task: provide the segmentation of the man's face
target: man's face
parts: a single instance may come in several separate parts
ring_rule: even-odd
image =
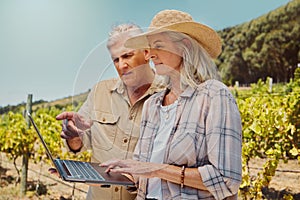
[[[124,83],[127,87],[136,87],[141,86],[143,78],[144,72],[145,74],[145,67],[149,67],[146,60],[145,61],[144,53],[140,50],[135,50],[129,49],[124,47],[124,41],[127,41],[123,37],[122,41],[121,39],[112,46],[111,46],[109,50],[115,67],[118,73],[118,74]]]

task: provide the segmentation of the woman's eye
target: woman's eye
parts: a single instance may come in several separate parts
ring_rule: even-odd
[[[153,47],[156,49],[162,49],[164,47],[160,45],[157,45]]]

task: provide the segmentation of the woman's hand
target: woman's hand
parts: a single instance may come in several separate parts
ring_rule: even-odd
[[[116,160],[110,160],[99,165],[103,167],[108,167],[106,171],[107,173],[112,172],[121,173],[125,173],[130,174],[134,176],[137,176],[149,178],[156,177],[156,172],[157,172],[162,169],[168,167],[168,165],[166,164],[162,164],[146,162],[142,162],[130,159],[124,160],[114,159]]]

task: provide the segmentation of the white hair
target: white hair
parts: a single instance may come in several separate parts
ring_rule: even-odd
[[[143,32],[141,28],[137,25],[133,23],[124,23],[126,24],[121,24],[113,27],[110,33],[109,32],[109,37],[107,43],[107,48],[109,49],[117,42],[121,39],[127,39]]]
[[[182,62],[182,66],[180,70],[181,78],[181,85],[184,89],[186,86],[190,86],[194,88],[205,81],[211,79],[215,79],[220,80],[220,77],[218,73],[217,68],[214,62],[207,52],[197,41],[185,34],[177,32],[168,31],[164,32],[172,42],[178,44],[178,48],[182,50],[182,55],[183,60]],[[189,42],[183,42],[186,38]]]

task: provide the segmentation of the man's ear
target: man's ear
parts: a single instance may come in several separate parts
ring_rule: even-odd
[[[144,56],[146,61],[149,61],[150,57],[149,54],[149,52],[150,54],[149,49],[145,49],[143,50]]]

